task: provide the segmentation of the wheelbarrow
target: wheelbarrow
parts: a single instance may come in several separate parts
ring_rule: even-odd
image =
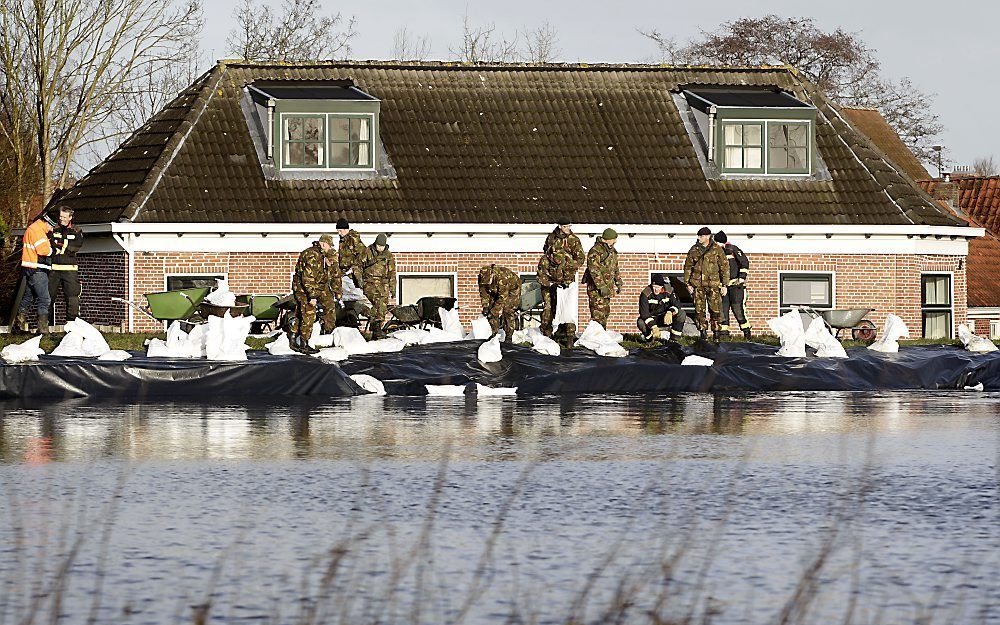
[[[244,303],[233,306],[216,306],[204,301],[212,289],[208,287],[196,287],[187,289],[150,293],[144,295],[148,305],[143,306],[121,298],[110,298],[116,302],[120,302],[158,322],[181,321],[189,325],[194,325],[205,322],[210,315],[222,316],[228,311],[231,316],[240,316],[247,307]]]
[[[810,307],[799,307],[800,313],[812,318],[822,318],[826,326],[839,341],[841,331],[850,330],[852,339],[863,343],[870,344],[876,340],[877,334],[877,328],[873,322],[864,318],[868,313],[873,312],[873,308],[836,309],[817,311]]]
[[[394,307],[391,312],[391,318],[384,329],[388,332],[405,329],[416,328],[424,329],[432,327],[442,328],[442,323],[438,309],[442,308],[449,311],[453,309],[457,301],[454,297],[426,296],[418,299],[415,304]]]

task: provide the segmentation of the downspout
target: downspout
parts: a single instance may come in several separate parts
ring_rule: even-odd
[[[268,117],[267,124],[267,138],[266,155],[268,160],[273,160],[273,135],[274,113],[276,102],[274,99],[268,99],[267,104]]]
[[[709,109],[709,126],[708,149],[708,161],[714,163],[715,159],[716,143],[716,119],[717,107],[713,104]]]
[[[128,232],[126,240],[119,234],[112,233],[113,238],[122,248],[126,253],[128,258],[127,297],[129,302],[134,302],[134,251],[132,247],[133,234]],[[127,326],[129,334],[134,332],[134,310],[132,306],[128,304],[128,322]]]

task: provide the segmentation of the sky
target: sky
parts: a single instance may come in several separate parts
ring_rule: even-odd
[[[413,34],[430,38],[432,59],[453,59],[449,51],[461,38],[463,15],[467,12],[473,26],[495,23],[497,33],[509,37],[548,21],[556,30],[564,62],[656,62],[657,47],[636,30],[654,29],[681,42],[728,20],[771,13],[788,17],[811,17],[824,31],[839,28],[855,33],[878,54],[886,78],[908,77],[922,90],[936,95],[933,106],[945,128],[940,137],[954,165],[970,165],[975,158],[992,155],[1000,163],[1000,116],[993,114],[991,102],[1000,101],[1000,82],[990,59],[1000,58],[1000,37],[995,26],[1000,22],[1000,3],[989,0],[959,1],[946,4],[893,0],[838,0],[822,3],[782,1],[748,3],[744,0],[715,0],[711,3],[668,0],[631,0],[627,2],[602,0],[507,0],[491,3],[462,0],[384,0],[356,3],[323,1],[329,12],[357,18],[352,59],[391,59],[394,32],[403,25]],[[240,0],[206,0],[206,26],[201,43],[207,60],[227,58],[226,36],[233,24],[232,12]]]

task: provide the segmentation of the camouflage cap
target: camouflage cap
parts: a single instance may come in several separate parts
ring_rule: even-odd
[[[377,235],[375,242],[376,245],[387,245],[387,236],[383,233],[381,233]]]
[[[603,240],[614,240],[618,238],[618,234],[613,228],[608,228],[603,231],[602,236]]]
[[[318,242],[327,244],[331,246],[335,245],[333,237],[329,234],[323,234],[319,237]]]

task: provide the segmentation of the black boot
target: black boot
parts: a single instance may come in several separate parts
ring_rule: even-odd
[[[47,316],[42,315],[44,316],[40,316],[37,322],[39,334],[46,336],[50,334],[49,322]]]
[[[707,340],[707,330],[700,330],[700,338],[703,340]]]
[[[14,322],[11,328],[11,333],[27,333],[29,328],[29,324],[26,315],[22,313],[18,313],[15,318]]]
[[[743,334],[745,338],[748,342],[751,338],[751,331],[748,327],[747,329],[743,329]]]
[[[290,348],[299,353],[306,355],[312,355],[318,353],[319,350],[309,346],[307,341],[300,335],[295,335],[290,342]]]

